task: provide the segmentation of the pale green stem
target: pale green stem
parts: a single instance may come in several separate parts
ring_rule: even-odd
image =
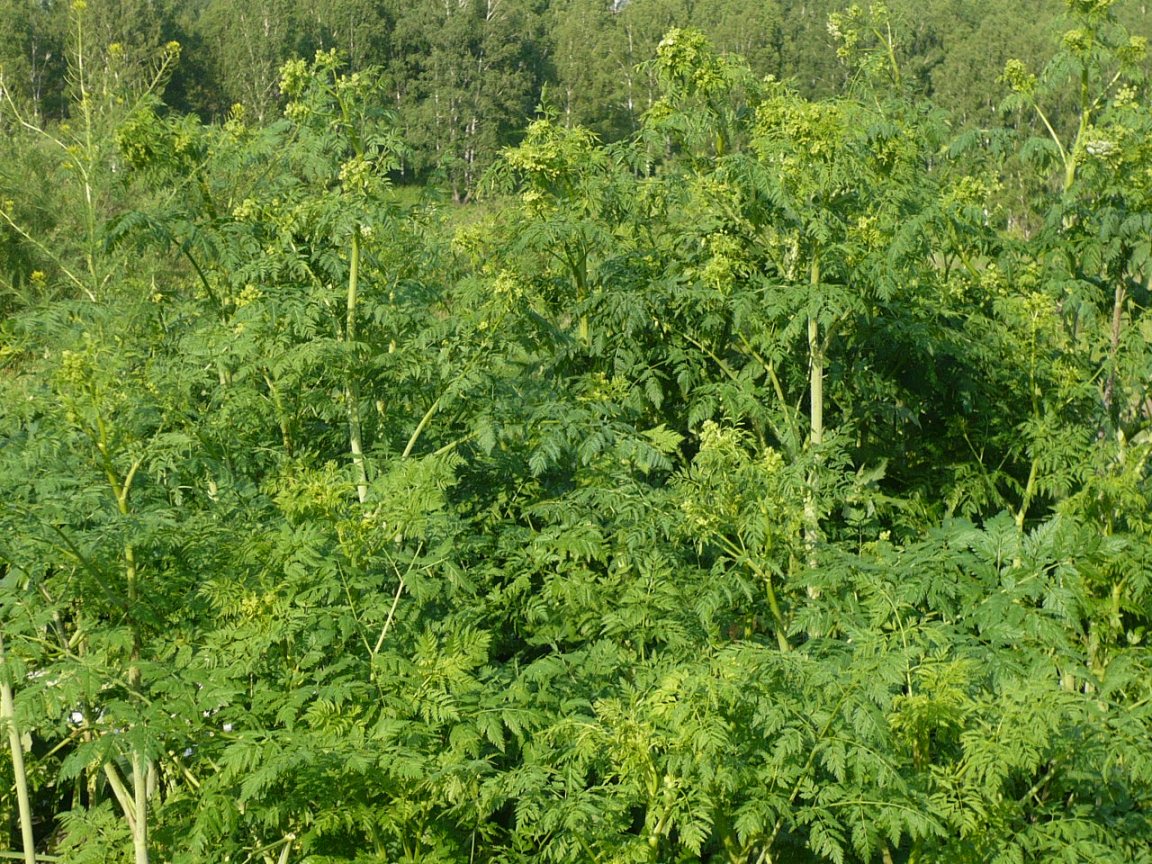
[[[61,258],[54,253],[48,246],[38,240],[17,223],[7,211],[0,207],[0,218],[26,241],[35,247],[55,264],[62,273],[81,291],[92,301],[96,301],[96,296],[88,285],[67,267],[63,264]]]
[[[264,854],[286,846],[289,848],[296,838],[295,832],[290,832],[282,838],[265,845],[252,849],[248,854],[248,860],[252,860],[255,856]]]
[[[104,767],[104,772],[114,794],[124,813],[130,829],[134,836],[136,832],[136,807],[134,799],[129,793],[115,766],[110,762],[105,762]]]
[[[810,401],[811,443],[815,446],[819,446],[823,440],[824,423],[823,418],[824,399],[823,392],[824,359],[819,337],[819,323],[815,314],[810,312],[808,322],[808,345],[810,360]],[[810,267],[810,288],[813,293],[818,289],[821,277],[819,259],[815,256]]]
[[[1089,127],[1092,108],[1089,97],[1089,88],[1088,71],[1085,67],[1080,74],[1080,96],[1081,108],[1078,127],[1071,151],[1065,164],[1065,174],[1063,191],[1066,193],[1070,191],[1075,181],[1077,168],[1077,158],[1085,135]]]
[[[819,325],[817,320],[814,316],[809,318],[808,325],[808,340],[811,366],[810,373],[810,399],[811,443],[815,446],[819,446],[823,441],[824,423],[823,416],[823,384],[824,362],[821,347],[819,343]]]
[[[372,657],[378,655],[393,623],[395,614],[405,586],[405,579],[401,577],[384,625],[372,651]]]
[[[810,371],[810,445],[818,452],[815,459],[819,459],[818,449],[823,442],[824,426],[824,363],[823,348],[820,343],[819,325],[816,313],[810,311],[808,321],[808,344]],[[805,507],[805,540],[810,552],[814,550],[819,538],[819,521],[817,508],[818,464],[814,464],[808,480]],[[810,268],[810,289],[814,294],[819,287],[820,275],[819,258],[814,256]]]
[[[84,64],[85,55],[83,22],[79,10],[76,19],[76,51],[77,85],[79,89],[84,139],[83,157],[86,163],[78,167],[81,173],[84,188],[85,206],[86,241],[85,258],[91,282],[90,296],[97,295],[101,284],[96,265],[97,231],[97,219],[91,179],[91,170],[95,160],[95,147],[93,139],[94,125],[92,114],[92,101],[87,89],[86,76]]]
[[[114,782],[113,787],[124,810],[132,832],[135,864],[148,864],[147,780],[150,766],[137,749],[131,755],[133,796],[129,810],[127,791],[117,790]],[[129,497],[134,478],[142,463],[141,459],[135,460],[121,482],[117,477],[111,458],[107,429],[102,417],[97,415],[98,440],[97,446],[102,458],[105,472],[115,497],[120,515],[129,516]],[[139,599],[138,583],[139,571],[133,543],[125,543],[124,550],[126,596],[129,609],[135,609]],[[139,693],[141,682],[140,662],[142,650],[142,637],[137,623],[133,618],[131,622],[132,638],[132,651],[127,674],[128,689]],[[114,774],[106,764],[106,772],[111,780]]]
[[[443,397],[443,393],[432,404],[422,417],[409,439],[402,454],[402,458],[408,458],[411,454],[415,446],[431,419],[439,409]]]
[[[137,818],[133,827],[133,843],[135,864],[149,864],[148,842],[147,795],[147,786],[148,766],[137,750],[131,757],[134,804]]]
[[[791,646],[788,640],[786,626],[776,594],[771,574],[764,573],[762,577],[765,583],[770,610],[774,620],[774,628],[777,638],[778,646],[782,652],[787,653],[791,651]]]
[[[360,413],[360,393],[359,384],[354,372],[350,371],[347,378],[346,395],[349,429],[349,440],[352,460],[356,475],[357,490],[358,498],[361,504],[366,503],[368,496],[368,471],[362,443],[362,425]],[[351,349],[356,337],[356,315],[360,257],[359,226],[354,226],[351,241],[347,302],[346,341]]]
[[[782,612],[775,589],[772,574],[760,566],[751,556],[741,540],[740,546],[736,546],[732,541],[720,535],[718,540],[736,560],[744,563],[758,576],[763,580],[766,587],[766,596],[773,619],[775,633],[780,650],[785,653],[791,652],[792,647],[787,638],[787,625]]]
[[[801,439],[795,423],[793,407],[787,402],[782,386],[773,364],[755,350],[743,333],[738,333],[741,342],[747,352],[761,364],[767,374],[786,422],[789,439],[785,446],[791,457],[801,447]]]
[[[1033,418],[1039,420],[1041,414],[1040,389],[1036,379],[1038,346],[1037,339],[1040,324],[1034,314],[1031,324],[1029,362],[1029,387]],[[1020,507],[1015,516],[1015,520],[1018,530],[1023,530],[1028,510],[1034,494],[1039,472],[1039,453],[1032,458],[1028,477],[1022,494]]]
[[[5,649],[2,634],[0,634],[0,725],[7,726],[13,771],[16,787],[19,817],[23,848],[23,858],[26,864],[36,864],[35,843],[32,822],[32,815],[24,756],[24,750],[20,732],[15,716],[13,688],[7,679],[7,665]]]
[[[1103,399],[1105,408],[1108,413],[1112,413],[1116,378],[1116,367],[1123,330],[1123,315],[1127,292],[1123,281],[1119,281],[1114,292],[1114,302],[1111,325],[1108,373],[1105,385]]]
[[[1065,169],[1065,176],[1064,189],[1066,192],[1075,176],[1075,166],[1057,133],[1042,108],[1036,102],[1032,101],[1033,109],[1041,120],[1058,150],[1062,164]]]
[[[884,34],[876,34],[885,45],[887,56],[892,74],[894,84],[898,89],[902,84],[902,78],[895,50],[896,42],[892,32],[891,22],[886,22]]]
[[[1023,530],[1024,525],[1026,518],[1035,490],[1039,469],[1038,457],[1032,460],[1029,473],[1022,496],[1020,507],[1016,515],[1015,522],[1018,530]]]

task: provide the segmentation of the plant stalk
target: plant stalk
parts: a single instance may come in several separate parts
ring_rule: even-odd
[[[814,311],[810,310],[808,321],[808,344],[810,368],[810,432],[812,445],[817,447],[823,442],[824,422],[823,416],[824,402],[823,386],[824,368],[823,350],[820,344],[818,318]],[[818,289],[821,276],[819,258],[814,256],[810,268],[810,292],[814,293]]]
[[[135,864],[149,864],[148,842],[147,795],[147,782],[148,770],[144,760],[138,750],[132,752],[131,760],[133,793],[136,818],[132,827],[134,855]]]
[[[7,726],[12,763],[17,795],[19,818],[23,848],[23,857],[26,864],[36,864],[36,853],[26,769],[21,735],[15,717],[13,688],[6,676],[7,661],[2,634],[0,634],[0,725]]]
[[[115,780],[119,779],[109,764],[105,765],[106,773],[113,784],[114,792],[124,811],[132,833],[135,864],[148,864],[147,778],[149,773],[148,763],[137,748],[131,753],[133,795],[130,800],[124,787],[117,788]],[[126,517],[130,515],[129,498],[135,476],[142,464],[142,459],[136,459],[125,474],[123,480],[119,479],[112,460],[109,436],[103,418],[97,414],[97,448],[120,514]],[[139,568],[133,543],[129,542],[124,545],[125,593],[128,611],[135,609],[139,601]],[[141,688],[141,672],[142,638],[138,623],[133,616],[130,620],[132,636],[132,650],[127,672],[127,681],[130,692],[138,693]]]
[[[360,412],[360,393],[359,384],[353,373],[348,371],[346,383],[346,398],[349,428],[349,440],[352,462],[355,470],[358,499],[361,504],[366,504],[368,496],[368,475],[362,440],[362,424]],[[359,269],[361,254],[359,232],[359,226],[355,226],[352,232],[347,297],[346,341],[351,351],[356,338],[356,315],[358,292]]]
[[[136,812],[134,799],[129,794],[119,773],[111,762],[104,762],[104,773],[115,798],[120,805],[124,813],[130,829],[134,837],[136,833]]]
[[[810,309],[808,320],[808,344],[810,371],[810,445],[814,452],[814,460],[807,484],[807,495],[804,508],[805,542],[811,557],[819,540],[819,519],[817,505],[819,477],[819,450],[823,442],[824,427],[824,352],[821,344],[818,318],[816,312]],[[813,257],[810,267],[810,298],[818,289],[821,277],[819,257]]]
[[[1113,414],[1114,395],[1116,378],[1116,367],[1123,330],[1123,316],[1127,293],[1125,285],[1120,280],[1115,290],[1111,324],[1109,362],[1109,370],[1104,390],[1103,399],[1105,409],[1109,414]]]
[[[1022,495],[1020,507],[1014,520],[1018,530],[1023,531],[1028,512],[1036,489],[1039,471],[1038,455],[1031,462],[1029,473]]]

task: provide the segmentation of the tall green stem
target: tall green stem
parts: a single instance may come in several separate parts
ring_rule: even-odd
[[[1114,298],[1111,323],[1109,355],[1108,360],[1108,373],[1104,389],[1103,400],[1106,412],[1113,415],[1113,407],[1115,399],[1116,369],[1123,329],[1124,308],[1127,296],[1127,290],[1121,276],[1117,275],[1118,282],[1114,292]]]
[[[901,72],[896,54],[896,40],[893,34],[890,21],[885,23],[885,33],[880,35],[881,40],[885,46],[893,82],[898,90],[902,85],[902,77]]]
[[[366,503],[368,495],[368,479],[367,466],[363,450],[359,383],[353,372],[349,370],[346,381],[346,395],[349,429],[349,439],[352,462],[356,473],[357,493],[361,504]],[[351,241],[347,299],[346,341],[351,352],[356,338],[356,316],[360,259],[359,226],[354,226]]]
[[[13,687],[7,679],[7,665],[5,649],[2,634],[0,634],[0,724],[7,727],[13,771],[16,787],[24,859],[27,864],[36,864],[35,840],[32,825],[32,816],[21,735],[15,717]]]
[[[133,828],[133,843],[135,864],[149,864],[148,842],[147,787],[148,765],[138,750],[132,752],[131,761],[133,791],[136,819]]]
[[[823,443],[824,421],[823,417],[824,397],[823,390],[824,360],[819,342],[819,324],[814,316],[809,318],[808,325],[808,337],[811,367],[810,372],[810,439],[813,446],[818,446]]]
[[[1071,149],[1066,158],[1063,191],[1066,193],[1070,191],[1076,179],[1078,157],[1085,137],[1091,126],[1092,105],[1090,96],[1088,70],[1086,66],[1081,72],[1080,79],[1080,113],[1078,127]]]
[[[92,97],[88,90],[85,66],[85,51],[82,7],[76,7],[76,46],[75,71],[83,129],[83,158],[75,160],[83,182],[84,190],[85,240],[85,260],[91,284],[89,295],[93,300],[99,296],[101,281],[97,268],[98,236],[98,223],[95,198],[92,183],[92,172],[96,161]]]
[[[1031,503],[1035,494],[1039,471],[1039,456],[1037,455],[1031,462],[1029,473],[1021,498],[1021,503],[1014,520],[1018,530],[1023,530]]]
[[[808,320],[808,344],[810,371],[810,445],[816,453],[814,459],[819,459],[818,451],[823,442],[824,424],[824,352],[821,344],[818,318],[815,310],[810,310]],[[819,538],[819,520],[817,511],[818,485],[818,464],[814,463],[809,477],[805,510],[805,540],[810,551],[814,548]],[[818,256],[814,256],[810,266],[810,291],[812,296],[817,292],[821,276]]]
[[[124,810],[132,831],[135,864],[148,864],[147,776],[150,764],[137,749],[131,753],[133,800],[130,808],[124,795],[117,796]],[[118,475],[112,460],[111,446],[106,424],[101,416],[96,417],[97,448],[120,514],[126,517],[130,515],[129,498],[135,476],[142,464],[141,458],[134,461],[122,479]],[[133,543],[129,542],[124,545],[124,569],[127,606],[130,612],[136,608],[139,601],[139,570]],[[132,647],[127,673],[127,681],[130,692],[138,693],[141,688],[141,674],[142,636],[136,619],[132,615],[130,622],[132,637]]]
[[[131,765],[135,819],[131,824],[135,864],[149,864],[148,842],[148,824],[147,779],[149,771],[149,762],[144,758],[139,749],[134,749],[131,754]],[[141,685],[141,637],[138,625],[132,622],[132,651],[128,674],[128,684],[130,692],[139,692]],[[137,568],[133,546],[127,545],[125,551],[129,606],[134,609],[138,603]]]

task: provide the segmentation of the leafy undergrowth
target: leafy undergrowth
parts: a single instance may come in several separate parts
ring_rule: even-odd
[[[1058,64],[1037,78],[1014,66],[1005,80],[1024,108],[1078,97],[1082,122],[1073,139],[950,141],[944,117],[902,92],[883,39],[846,44],[859,94],[815,104],[713,52],[697,33],[671,31],[651,68],[664,89],[637,138],[614,146],[543,116],[491,174],[491,209],[463,220],[390,189],[404,147],[372,75],[343,75],[333,54],[284,67],[285,118],[265,127],[174,118],[144,93],[18,140],[25,157],[53,164],[61,210],[31,223],[4,205],[37,269],[0,328],[0,609],[12,793],[0,794],[5,824],[31,827],[39,852],[67,861],[398,862],[1152,862],[1152,717],[1149,351],[1142,333],[1148,281],[1148,111],[1135,53],[1104,3],[1071,3],[1074,25]],[[1009,211],[997,184],[1005,171],[1029,177],[1035,193]]]

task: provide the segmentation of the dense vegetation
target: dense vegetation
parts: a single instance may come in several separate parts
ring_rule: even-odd
[[[656,3],[348,3],[187,4],[182,17],[76,4],[54,48],[20,71],[33,90],[4,89],[0,169],[0,708],[0,805],[10,857],[41,861],[424,862],[1152,862],[1152,481],[1152,353],[1147,312],[1152,281],[1152,125],[1145,41],[1126,28],[1140,16],[1112,0],[1066,0],[1057,37],[967,90],[959,71],[992,50],[901,25],[898,6],[843,9],[815,25],[792,4],[709,4],[704,30],[668,29]],[[918,5],[957,32],[1027,36],[943,3]],[[827,58],[799,50],[803,26],[835,38]],[[49,32],[2,15],[5,40]],[[482,79],[460,81],[459,39]],[[1048,30],[1054,4],[1039,4],[1028,25]],[[336,45],[279,66],[280,51]],[[34,15],[59,15],[55,4],[5,4]],[[126,26],[159,28],[136,40],[108,38]]]

